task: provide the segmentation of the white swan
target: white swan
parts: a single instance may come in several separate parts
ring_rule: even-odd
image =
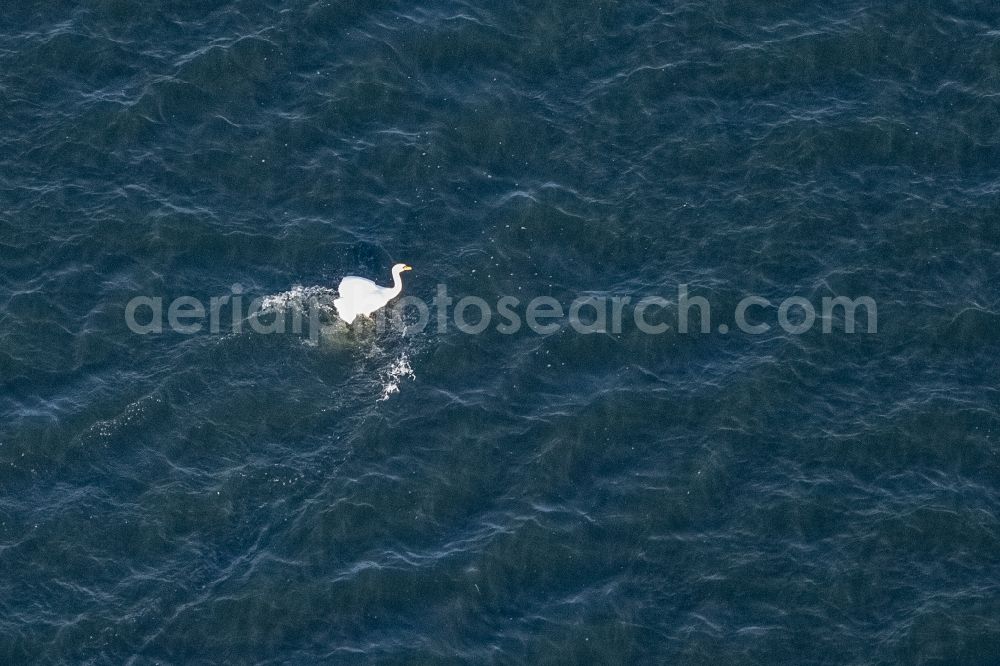
[[[400,263],[392,267],[393,287],[383,287],[366,278],[350,275],[343,278],[338,287],[339,297],[333,302],[339,316],[349,324],[359,315],[368,315],[383,307],[391,300],[400,294],[402,287],[401,272],[412,270],[411,266]]]

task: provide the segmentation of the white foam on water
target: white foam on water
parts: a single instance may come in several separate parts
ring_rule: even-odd
[[[107,439],[128,428],[141,422],[153,408],[163,403],[163,399],[159,395],[149,394],[127,405],[123,410],[113,417],[96,421],[86,432],[101,439]]]
[[[295,285],[290,290],[265,296],[260,301],[259,312],[264,313],[273,312],[277,313],[288,312],[308,320],[311,316],[311,309],[316,308],[324,315],[331,315],[334,320],[339,321],[335,314],[333,302],[337,295],[337,291],[326,286],[311,286]],[[306,335],[299,340],[304,346],[314,347],[319,344],[319,340]],[[331,324],[324,324],[318,335],[324,335]],[[305,326],[309,325],[308,321]]]
[[[305,305],[316,303],[325,309],[331,307],[323,302],[330,301],[337,295],[336,290],[327,287],[294,285],[290,290],[276,294],[268,295],[261,300],[261,311],[298,309],[303,310]]]
[[[393,395],[400,391],[400,384],[405,378],[414,379],[415,375],[406,352],[404,351],[382,374],[381,378],[382,386],[382,393],[379,402],[387,400]]]

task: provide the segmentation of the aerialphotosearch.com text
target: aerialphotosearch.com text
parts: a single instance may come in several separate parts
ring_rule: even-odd
[[[491,330],[512,336],[526,330],[539,335],[548,335],[567,328],[581,334],[605,333],[618,334],[629,327],[648,335],[676,334],[731,334],[762,335],[777,328],[788,334],[798,335],[817,330],[822,333],[878,333],[877,304],[871,297],[825,296],[815,302],[798,295],[777,300],[755,295],[743,296],[722,318],[706,296],[691,293],[687,284],[679,284],[674,299],[658,295],[582,295],[566,303],[548,295],[527,299],[505,294],[491,301],[475,295],[451,296],[445,284],[439,284],[430,302],[413,295],[402,296],[374,315],[372,323],[359,319],[352,326],[392,327],[408,334],[429,331],[443,334],[453,330],[474,336]],[[138,334],[157,334],[167,330],[182,334],[210,333],[305,334],[314,340],[346,324],[338,319],[332,304],[332,291],[326,290],[275,306],[273,298],[249,298],[238,283],[226,295],[209,297],[208,303],[191,296],[181,296],[166,303],[162,296],[136,296],[129,301],[124,312],[128,328]]]

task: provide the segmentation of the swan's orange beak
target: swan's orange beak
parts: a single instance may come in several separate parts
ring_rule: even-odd
[[[404,271],[408,271],[413,270],[411,265],[405,265],[404,266],[401,270]]]

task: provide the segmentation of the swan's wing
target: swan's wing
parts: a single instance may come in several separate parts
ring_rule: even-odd
[[[341,281],[338,287],[338,292],[341,297],[346,297],[350,298],[377,293],[380,288],[377,284],[370,280],[356,276],[346,276]]]

